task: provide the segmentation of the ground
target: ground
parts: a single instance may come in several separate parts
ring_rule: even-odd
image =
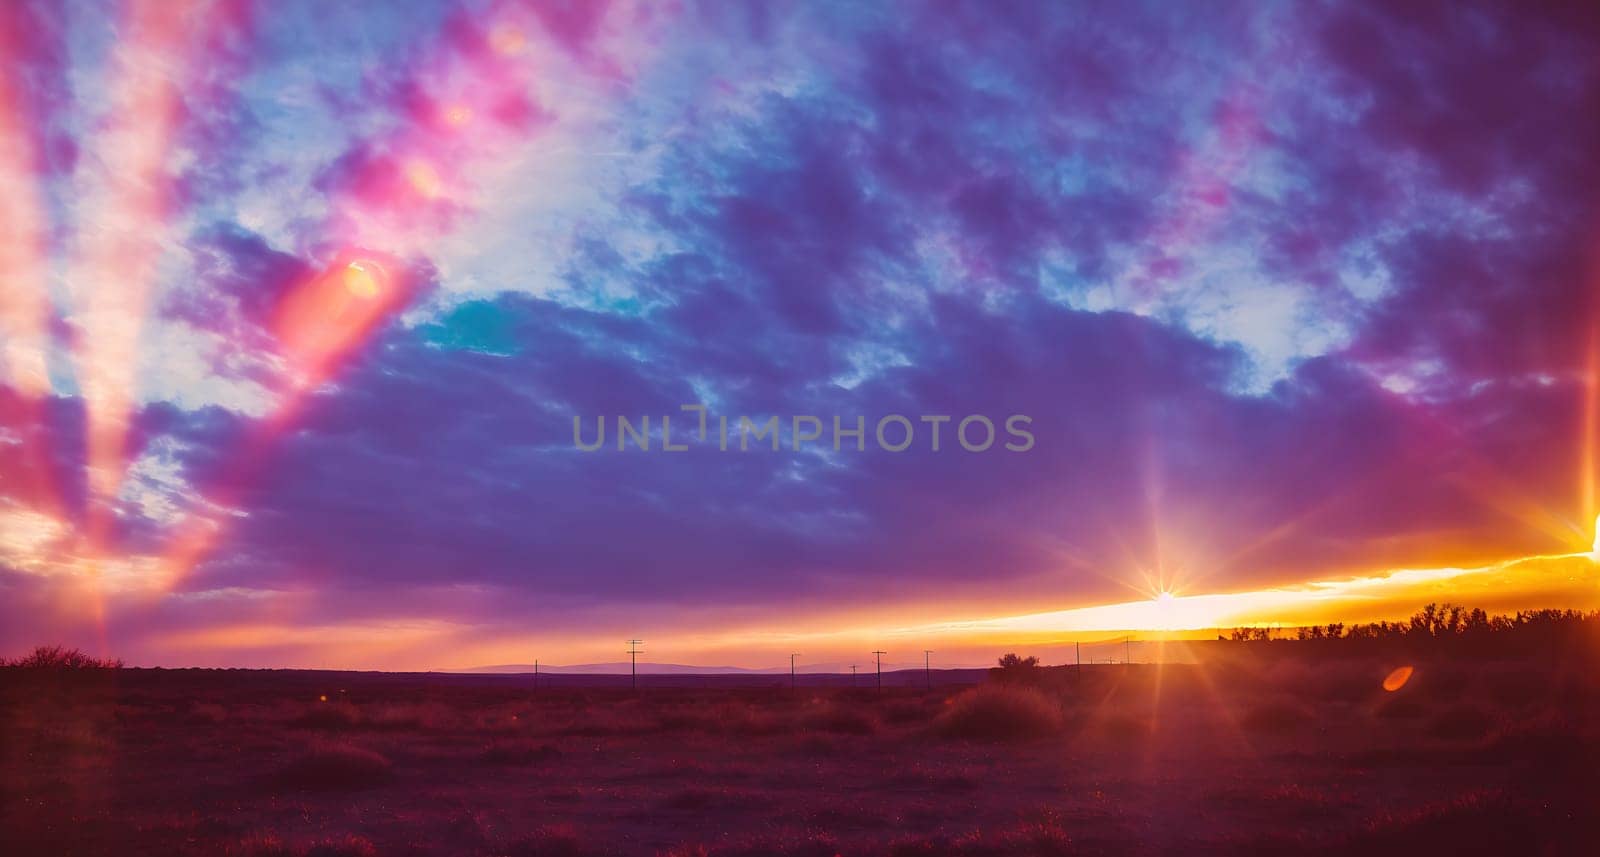
[[[0,842],[10,855],[719,855],[955,855],[1343,853],[1599,853],[1600,680],[1591,660],[1560,658],[1418,661],[1410,682],[1392,693],[1381,686],[1397,663],[1381,657],[1293,657],[1252,652],[1197,665],[1091,665],[973,687],[851,689],[532,687],[526,678],[295,672],[114,670],[65,673],[0,669]]]

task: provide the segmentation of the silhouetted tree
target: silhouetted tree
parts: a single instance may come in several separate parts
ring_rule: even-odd
[[[1323,645],[1335,639],[1365,645],[1404,645],[1408,647],[1443,645],[1462,647],[1485,653],[1547,650],[1549,646],[1587,634],[1600,641],[1600,612],[1586,614],[1575,610],[1547,609],[1492,616],[1481,608],[1470,609],[1447,603],[1430,603],[1404,621],[1396,622],[1384,621],[1346,626],[1342,623],[1297,628],[1294,639],[1299,642]],[[1234,642],[1257,642],[1272,639],[1271,630],[1266,628],[1237,628],[1225,638]]]
[[[1030,682],[1036,680],[1041,673],[1039,657],[1033,656],[1022,657],[1014,653],[1007,653],[998,660],[998,666],[991,670],[992,675],[1001,681],[1022,682]]]

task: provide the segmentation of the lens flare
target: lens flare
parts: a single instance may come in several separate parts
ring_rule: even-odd
[[[1397,668],[1390,672],[1381,685],[1386,692],[1396,692],[1405,686],[1413,674],[1414,668],[1408,664]]]
[[[389,267],[368,255],[347,255],[320,274],[295,288],[284,301],[276,320],[275,331],[285,357],[301,385],[314,386],[325,380],[348,354],[364,342],[377,325],[388,319],[408,296],[402,284],[391,275]]]
[[[373,262],[355,261],[347,265],[342,275],[345,288],[351,294],[362,299],[371,299],[377,297],[381,291],[377,276],[382,273]]]
[[[491,46],[497,53],[509,56],[519,54],[525,49],[527,42],[526,36],[518,28],[507,25],[503,25],[494,28],[491,32],[489,41]]]
[[[444,188],[442,180],[436,170],[427,162],[419,160],[412,160],[406,164],[404,171],[405,177],[410,186],[423,197],[430,200],[440,198],[443,194]]]

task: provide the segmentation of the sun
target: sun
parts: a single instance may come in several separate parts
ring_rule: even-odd
[[[1155,630],[1174,630],[1177,626],[1179,618],[1177,609],[1178,605],[1176,596],[1170,591],[1163,590],[1158,592],[1152,600],[1154,607],[1153,626]]]

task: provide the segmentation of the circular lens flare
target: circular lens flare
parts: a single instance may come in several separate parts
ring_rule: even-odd
[[[378,278],[381,271],[374,263],[363,261],[355,261],[348,264],[343,275],[344,286],[348,293],[355,297],[365,300],[369,300],[378,296],[380,289]]]

